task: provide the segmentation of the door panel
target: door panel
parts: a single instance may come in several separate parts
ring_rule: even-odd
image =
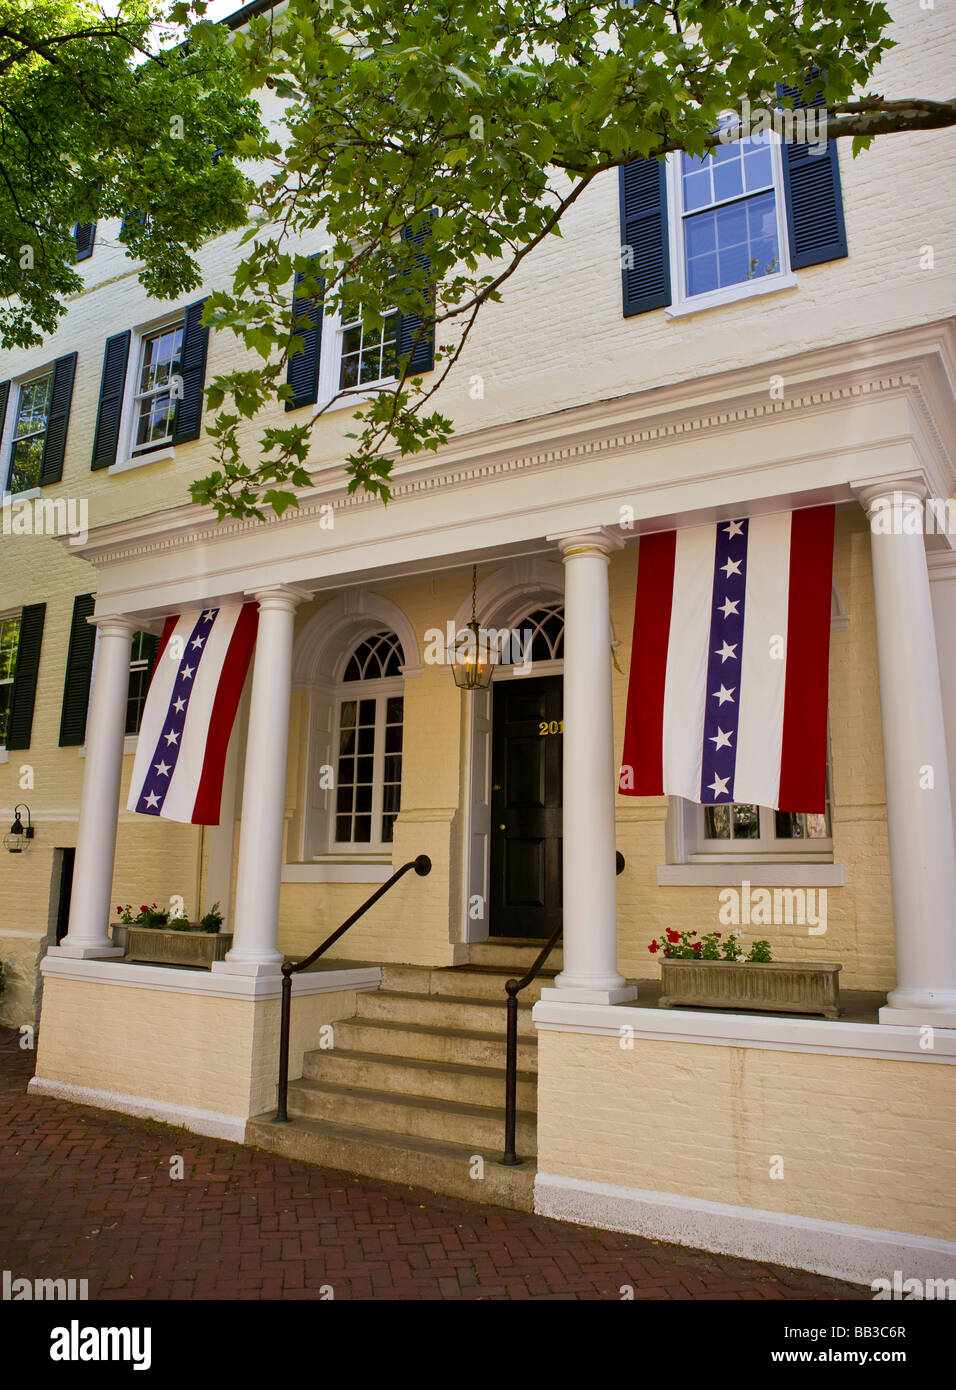
[[[493,687],[490,932],[491,936],[547,938],[561,919],[562,749],[563,679],[560,675],[501,682]]]

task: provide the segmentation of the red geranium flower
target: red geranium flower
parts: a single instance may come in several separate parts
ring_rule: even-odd
[[[692,949],[697,952],[700,952],[702,949],[702,943],[698,942],[692,944]]]
[[[676,930],[668,928],[666,931],[667,939],[672,943],[677,943],[679,940],[679,934]]]
[[[143,914],[149,910],[148,905],[142,904],[140,910]]]
[[[656,953],[660,949],[657,940],[655,940],[648,946],[649,953]]]
[[[715,931],[714,936],[719,939],[722,935],[720,932],[716,932]]]

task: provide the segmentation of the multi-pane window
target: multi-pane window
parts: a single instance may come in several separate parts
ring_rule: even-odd
[[[360,643],[347,662],[343,680],[355,689],[342,695],[338,711],[333,845],[386,846],[392,842],[394,822],[400,810],[404,697],[398,692],[404,658],[400,643],[393,633],[381,632]]]
[[[780,273],[783,268],[772,134],[766,132],[716,147],[713,153],[701,158],[680,154],[679,172],[680,224],[684,298],[694,297]]]
[[[139,734],[158,639],[151,634],[143,632],[135,632],[132,643],[125,729],[126,736]]]
[[[792,853],[811,854],[828,852],[832,847],[831,808],[828,767],[826,802],[824,811],[819,813],[786,812],[746,803],[700,806],[701,826],[699,848],[703,853]]]
[[[382,380],[394,376],[397,370],[399,315],[389,314],[378,328],[373,328],[363,321],[360,308],[357,317],[341,326],[341,359],[338,389],[346,389]]]
[[[8,478],[8,488],[11,493],[17,493],[39,486],[41,477],[43,450],[46,436],[53,379],[53,371],[20,384]]]
[[[179,377],[184,325],[181,321],[142,338],[141,355],[134,409],[133,453],[169,442],[172,437],[177,399],[173,389]]]
[[[20,630],[20,615],[0,617],[0,748],[6,745],[9,719],[17,661]]]

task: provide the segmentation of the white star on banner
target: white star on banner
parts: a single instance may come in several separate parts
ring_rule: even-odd
[[[729,644],[725,641],[722,645],[722,649],[716,649],[714,654],[721,655],[722,663],[729,659],[736,659],[736,648],[737,644]]]
[[[712,692],[712,698],[718,698],[720,706],[728,702],[733,702],[733,697],[736,686],[728,690],[722,683],[718,692]]]
[[[179,732],[171,731],[165,734],[167,744],[178,744]]]
[[[195,668],[192,668],[187,665],[183,669],[180,674],[180,678],[185,679],[191,679]]]
[[[174,708],[177,713],[183,712],[185,705],[185,700],[181,697],[174,702]]]
[[[202,621],[207,622],[211,622],[213,619],[213,610],[205,610],[202,615]]]
[[[732,601],[728,598],[726,598],[723,605],[718,606],[718,611],[722,612],[726,620],[731,614],[738,615],[739,601]]]
[[[742,522],[735,521],[731,521],[726,528],[725,534],[730,538],[743,534],[743,526]]]
[[[736,561],[728,558],[726,565],[719,568],[725,573],[728,579],[733,576],[740,576],[742,561]]]
[[[194,648],[201,648],[204,644],[205,638],[197,636],[190,645]]]
[[[715,751],[719,751],[723,747],[731,747],[730,741],[734,731],[726,732],[718,728],[718,732],[717,736],[713,736],[708,740],[715,743]]]
[[[169,772],[169,766],[163,760],[158,764],[154,765],[157,775],[162,776],[168,776]]]
[[[145,803],[148,808],[153,808],[159,805],[159,798],[154,793],[150,793],[146,798],[146,802]]]
[[[728,795],[728,789],[729,777],[725,778],[721,778],[715,774],[714,781],[707,787],[717,796]]]

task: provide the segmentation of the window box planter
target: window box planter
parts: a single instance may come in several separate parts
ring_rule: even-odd
[[[657,1006],[667,1008],[683,1005],[727,1009],[731,1008],[790,1013],[820,1013],[831,1020],[840,1016],[838,975],[842,968],[840,963],[747,962],[739,963],[730,961],[671,959],[661,961],[662,994]]]
[[[127,938],[125,959],[159,964],[192,966],[209,969],[214,961],[222,960],[232,945],[233,933],[209,933],[198,930],[187,931],[131,925],[126,927]]]

